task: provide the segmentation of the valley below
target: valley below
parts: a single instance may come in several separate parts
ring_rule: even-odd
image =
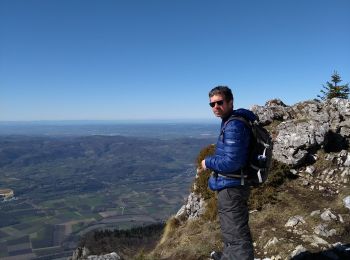
[[[0,137],[0,188],[14,190],[14,198],[0,202],[0,259],[54,259],[70,256],[81,236],[92,230],[112,229],[122,229],[164,222],[179,209],[188,193],[195,174],[195,159],[200,149],[216,140],[210,136],[199,138],[179,137],[163,140],[151,137],[144,138],[138,137],[92,135],[88,136],[40,136],[8,135]]]

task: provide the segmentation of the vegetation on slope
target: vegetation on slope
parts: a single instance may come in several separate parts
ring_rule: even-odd
[[[341,241],[349,244],[350,221],[347,209],[343,206],[340,198],[345,195],[348,188],[347,184],[339,190],[340,196],[330,196],[321,191],[310,191],[310,187],[303,185],[303,179],[291,173],[290,167],[277,161],[273,161],[268,180],[265,184],[257,188],[252,189],[249,205],[251,210],[250,219],[250,225],[255,246],[256,257],[263,257],[275,255],[280,255],[283,259],[289,256],[290,252],[294,250],[296,245],[305,243],[295,233],[287,231],[285,225],[289,218],[296,215],[304,216],[306,223],[301,231],[307,234],[313,234],[314,228],[320,219],[310,215],[311,211],[328,209],[331,204],[333,210],[338,214],[345,216],[342,224],[338,221],[329,224],[329,229],[333,228],[337,231],[336,235],[326,239],[330,243]],[[211,172],[205,171],[200,173],[194,184],[196,192],[206,199],[207,204],[206,211],[202,217],[196,220],[190,220],[183,222],[173,218],[168,221],[162,239],[152,253],[142,259],[207,259],[212,250],[222,250],[221,234],[219,222],[217,217],[216,194],[207,188],[207,180]],[[321,171],[332,165],[325,159],[326,153],[319,151],[318,160],[314,165],[317,171]],[[206,156],[213,153],[214,146],[208,146],[201,151],[197,159],[198,167],[201,160]],[[317,258],[321,253],[316,247],[310,249],[310,255]],[[267,248],[266,244],[274,237],[279,239],[277,243]],[[314,178],[319,174],[316,171]]]
[[[143,252],[138,254],[141,255],[154,247],[159,239],[164,228],[164,224],[160,223],[158,224],[154,224],[142,227],[136,227],[126,230],[102,230],[90,232],[83,237],[79,243],[79,247],[83,248],[84,247],[89,248],[90,254],[95,255],[105,254],[113,252],[117,252],[124,259],[128,259],[132,258],[135,254],[135,252]]]

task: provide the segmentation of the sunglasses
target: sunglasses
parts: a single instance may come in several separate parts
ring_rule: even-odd
[[[212,108],[215,107],[215,104],[219,105],[217,106],[222,106],[224,102],[224,100],[218,100],[220,101],[210,102],[209,104]]]

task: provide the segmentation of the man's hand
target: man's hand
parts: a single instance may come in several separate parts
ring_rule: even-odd
[[[203,170],[206,170],[207,169],[205,164],[205,160],[202,160],[201,165]]]

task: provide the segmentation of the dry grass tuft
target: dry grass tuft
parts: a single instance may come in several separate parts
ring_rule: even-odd
[[[215,151],[215,145],[213,144],[210,145],[202,149],[199,154],[196,161],[197,163],[197,168],[200,168],[201,166],[201,161],[206,157],[210,155],[214,155]]]
[[[163,235],[160,241],[160,244],[165,243],[163,242],[167,240],[171,237],[172,237],[180,225],[180,221],[174,217],[173,217],[168,220],[164,229]]]
[[[256,242],[256,256],[261,258],[274,255],[280,255],[283,259],[288,257],[298,244],[304,244],[298,235],[287,230],[285,224],[291,216],[300,215],[307,221],[300,227],[307,234],[313,234],[314,229],[320,222],[320,216],[311,217],[310,213],[315,210],[322,210],[332,207],[332,212],[343,215],[344,223],[335,222],[329,224],[329,228],[337,229],[337,235],[331,238],[327,238],[327,242],[334,243],[338,241],[349,242],[350,232],[350,217],[347,210],[343,205],[341,199],[348,194],[349,186],[339,189],[339,196],[329,197],[322,196],[322,192],[316,190],[312,191],[307,187],[301,186],[299,180],[295,180],[295,176],[290,173],[290,168],[286,165],[273,160],[270,173],[267,182],[259,187],[252,190],[249,202],[250,209],[260,209],[250,215],[250,225],[254,241]],[[184,259],[207,259],[212,250],[222,250],[221,234],[217,216],[217,202],[216,193],[208,189],[207,182],[211,171],[201,171],[195,181],[193,191],[206,200],[206,212],[198,219],[183,222],[172,218],[167,222],[162,239],[155,249],[145,257],[141,254],[139,260],[146,260],[157,259],[161,260]],[[325,155],[324,151],[318,151],[319,158],[314,165],[316,169],[316,174],[334,164],[324,159]],[[215,146],[211,145],[202,150],[197,159],[197,166],[207,156],[214,153]],[[278,240],[277,244],[265,248],[266,243],[275,236]],[[312,252],[315,248],[307,248]]]
[[[208,188],[208,180],[210,176],[211,172],[210,170],[206,170],[200,172],[194,183],[192,191],[193,191],[197,194],[201,195],[201,197],[205,200],[209,199],[213,197],[215,193]]]
[[[331,160],[325,160],[326,154],[324,150],[320,150],[317,152],[317,156],[318,158],[314,164],[314,165],[316,172],[322,172],[323,170],[331,168],[334,164]]]
[[[208,221],[215,221],[217,217],[218,213],[217,206],[217,197],[215,192],[213,196],[207,200],[206,201],[206,210],[202,216],[203,220]]]
[[[211,251],[222,249],[221,236],[218,221],[208,221],[201,219],[196,220],[189,220],[178,227],[174,234],[162,243],[159,243],[153,252],[149,256],[148,254],[149,259],[186,259],[190,260],[197,259],[207,259]]]

